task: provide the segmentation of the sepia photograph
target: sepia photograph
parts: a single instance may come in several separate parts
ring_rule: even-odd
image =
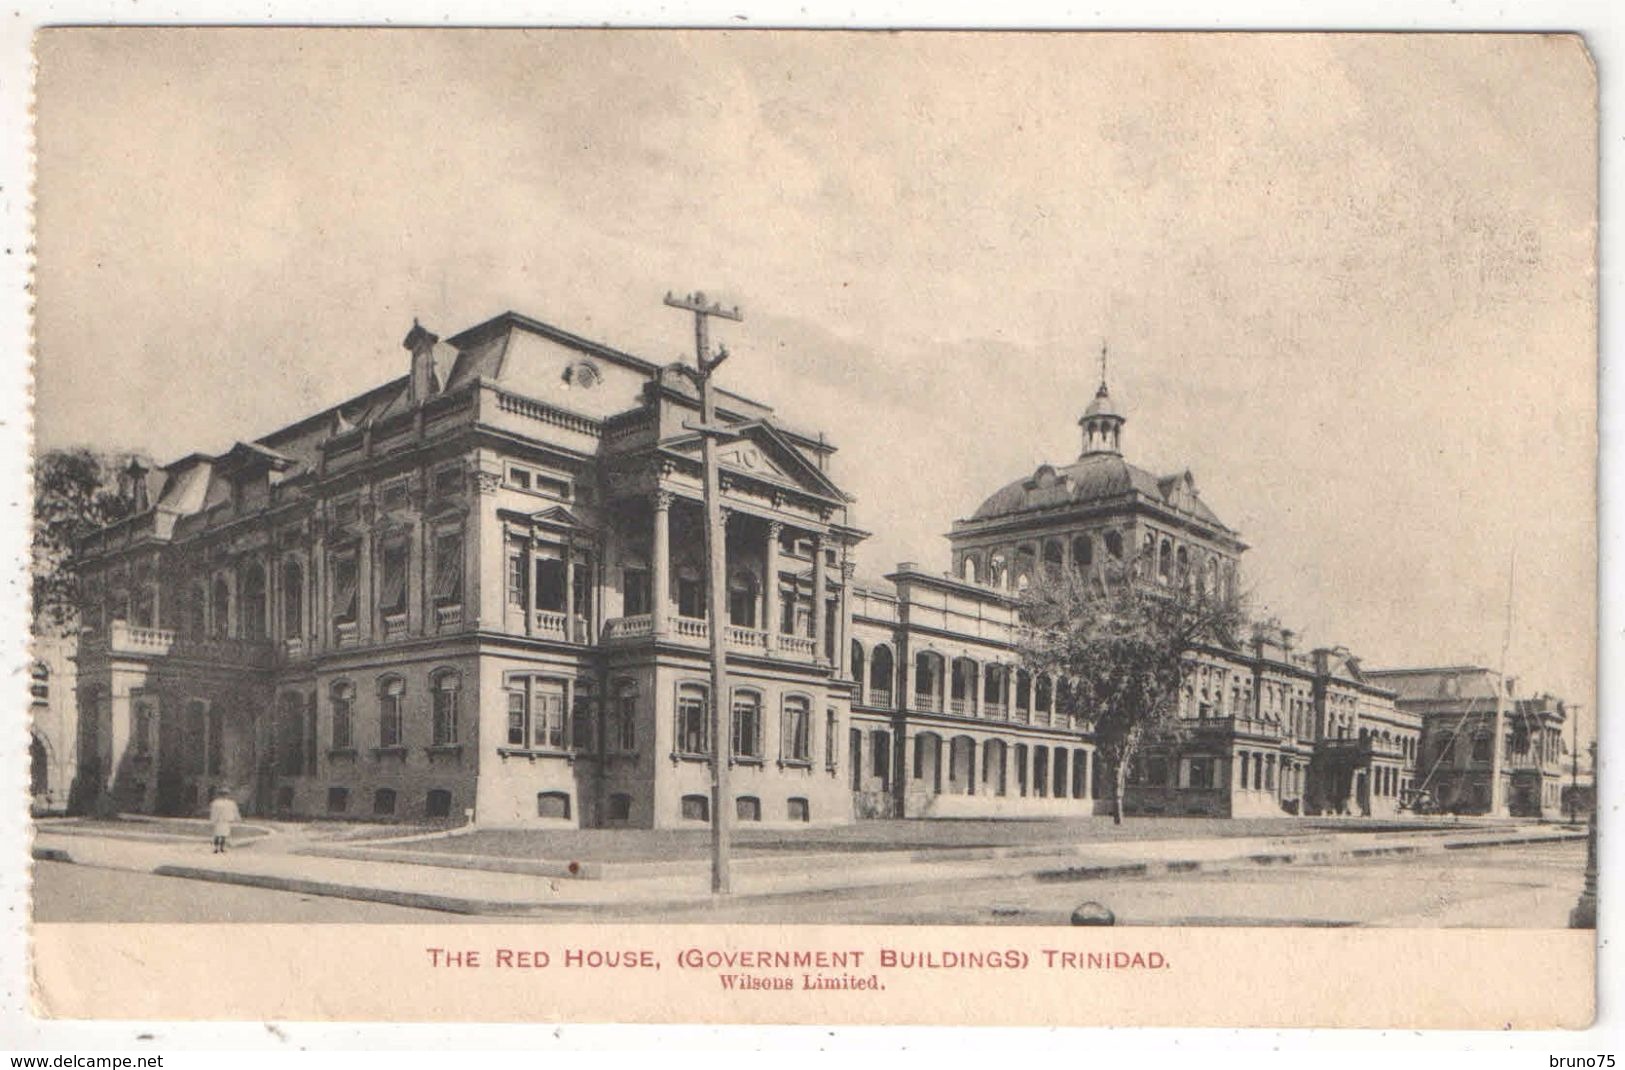
[[[288,957],[368,945],[377,977],[549,970],[598,990],[622,977],[706,989],[696,1020],[778,1020],[777,989],[850,1000],[954,977],[1044,987],[1075,971],[1196,985],[1194,941],[1215,941],[1200,983],[1265,969],[1237,940],[1371,955],[1457,946],[1527,970],[1504,998],[1534,990],[1522,1028],[1590,1021],[1597,905],[1597,87],[1585,41],[1572,35],[64,28],[37,35],[29,805],[34,976],[48,1015],[118,1005],[191,1016],[179,964],[131,963],[108,948],[202,948],[239,930]],[[1496,1025],[1487,1001],[1468,968],[1415,1021]],[[1384,1000],[1331,1012],[1311,987],[1301,1022],[1405,1025]],[[1288,1011],[1231,1007],[1233,1024],[1269,1025]]]

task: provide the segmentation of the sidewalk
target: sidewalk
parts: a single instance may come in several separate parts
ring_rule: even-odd
[[[466,914],[535,917],[561,910],[659,914],[662,909],[710,902],[708,865],[691,861],[580,865],[574,874],[558,861],[478,858],[401,849],[367,852],[384,858],[332,857],[337,848],[311,855],[298,836],[271,836],[223,855],[213,854],[209,842],[175,843],[61,834],[42,827],[35,839],[34,857],[82,865]],[[808,894],[855,888],[1016,879],[1052,882],[1351,861],[1382,856],[1434,854],[1474,848],[1583,839],[1585,831],[1551,826],[1504,826],[1353,835],[1322,831],[1254,837],[1072,843],[1059,845],[829,855],[798,853],[735,860],[733,900]]]

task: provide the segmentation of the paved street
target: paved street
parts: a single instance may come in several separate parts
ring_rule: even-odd
[[[1122,925],[1230,925],[1563,927],[1583,883],[1583,842],[1483,849],[1332,865],[1293,865],[1174,877],[1112,879],[1054,883],[990,878],[943,887],[869,888],[797,894],[718,907],[569,911],[547,915],[560,921],[702,922],[1065,925],[1073,906],[1091,898],[1111,907]],[[514,918],[481,918],[338,899],[43,862],[34,867],[37,921],[468,923],[474,921],[513,923]]]

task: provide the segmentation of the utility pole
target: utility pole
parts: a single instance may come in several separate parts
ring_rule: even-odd
[[[1579,801],[1578,790],[1578,720],[1577,711],[1582,707],[1569,705],[1568,710],[1572,726],[1571,772],[1570,823],[1574,823],[1577,818]]]
[[[1505,810],[1505,792],[1502,778],[1505,744],[1504,736],[1507,683],[1506,669],[1512,629],[1512,602],[1515,573],[1515,549],[1509,565],[1509,577],[1506,621],[1498,682],[1492,740],[1491,784],[1489,816],[1502,817]]]
[[[731,749],[724,618],[726,533],[722,510],[717,440],[738,438],[736,434],[717,425],[712,373],[730,356],[725,346],[710,351],[708,321],[713,316],[737,322],[743,319],[737,306],[727,310],[718,303],[709,303],[701,291],[682,298],[666,293],[665,305],[694,313],[696,369],[681,366],[700,388],[701,421],[684,425],[702,436],[705,537],[708,564],[707,609],[711,665],[712,798],[711,803],[712,854],[712,893],[730,894],[730,833],[731,817],[728,778]]]

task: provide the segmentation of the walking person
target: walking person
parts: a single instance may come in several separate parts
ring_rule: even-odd
[[[242,816],[235,800],[224,789],[216,789],[209,808],[209,819],[213,827],[213,853],[225,853],[227,843],[233,824],[242,820]]]

